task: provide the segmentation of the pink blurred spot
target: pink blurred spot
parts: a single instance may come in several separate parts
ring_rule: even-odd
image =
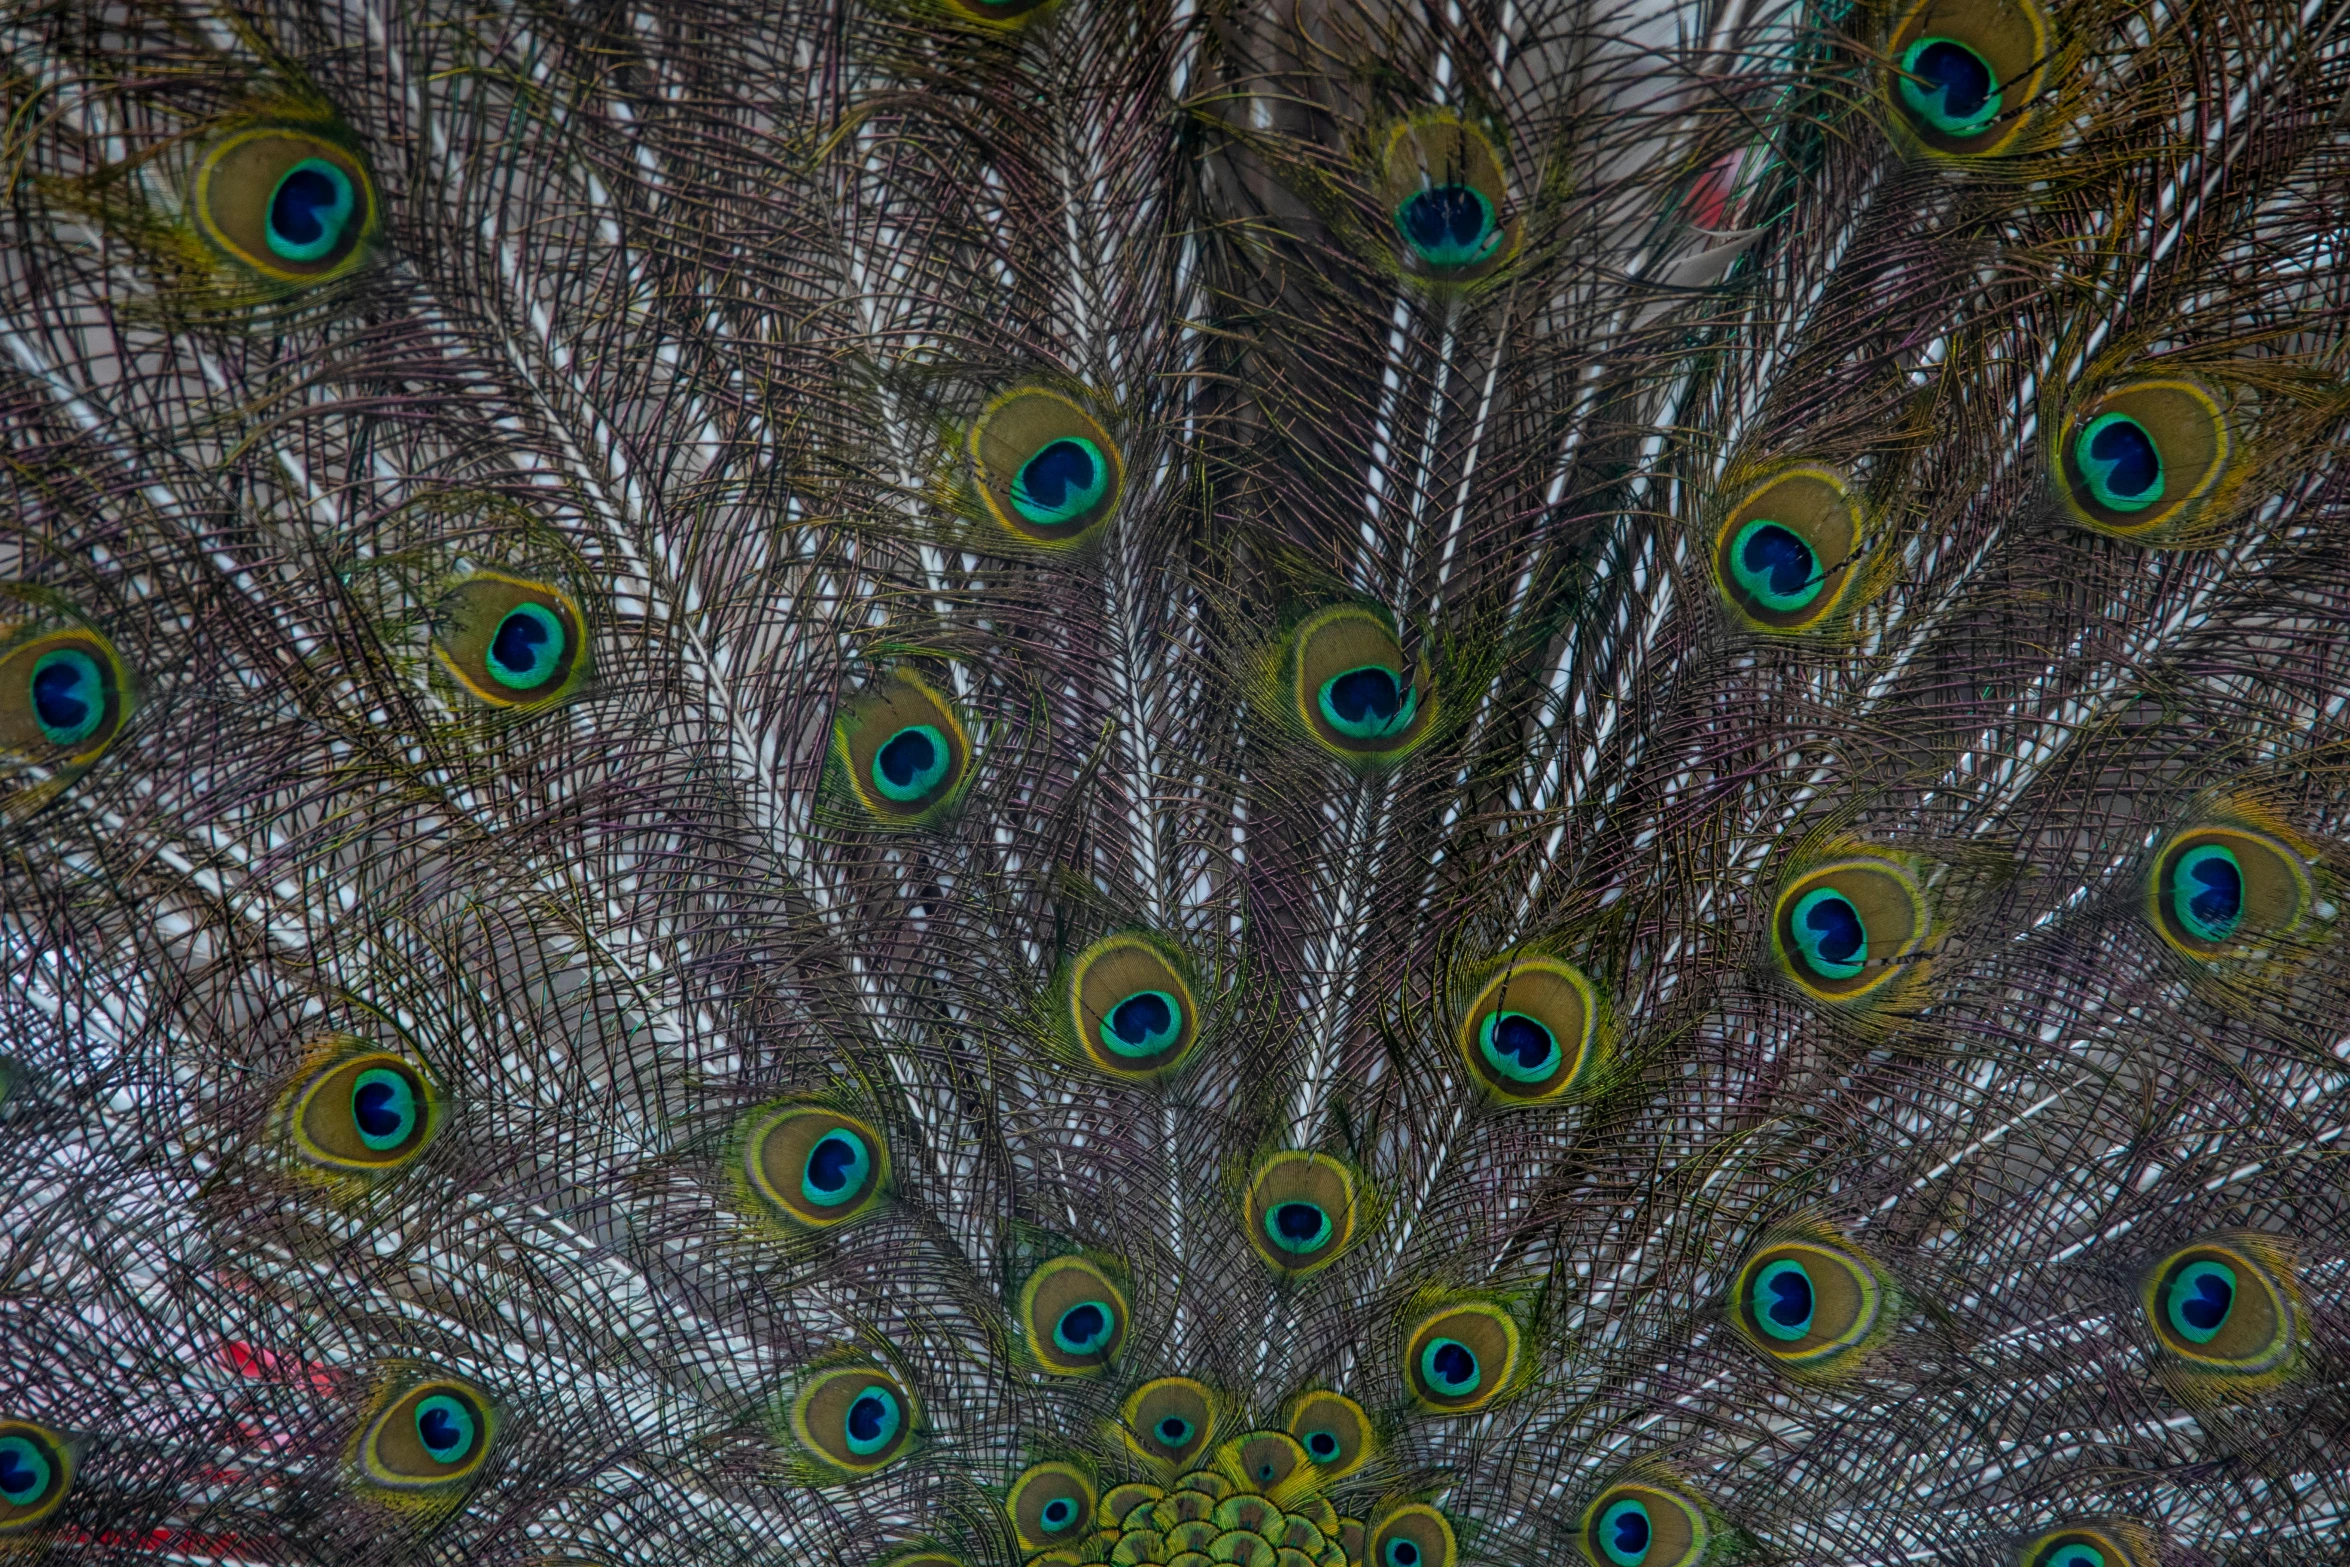
[[[104,1529],[93,1531],[69,1527],[60,1530],[52,1537],[58,1541],[101,1545],[110,1548],[146,1552],[171,1552],[175,1554],[233,1562],[272,1563],[279,1559],[272,1545],[238,1536],[158,1527],[141,1532]]]
[[[1737,214],[1734,207],[1735,187],[1734,182],[1744,155],[1738,151],[1719,157],[1697,177],[1684,201],[1684,214],[1695,228],[1717,232],[1735,227]]]
[[[337,1390],[338,1380],[331,1368],[265,1349],[259,1349],[240,1341],[224,1341],[222,1347],[223,1359],[242,1376],[284,1382],[305,1382],[317,1392],[331,1393]]]

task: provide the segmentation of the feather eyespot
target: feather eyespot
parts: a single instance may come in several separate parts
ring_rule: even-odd
[[[973,771],[969,738],[953,709],[925,683],[901,671],[845,707],[834,726],[833,753],[852,796],[877,823],[890,826],[924,826],[936,822],[960,796]]]
[[[1360,606],[1339,606],[1308,617],[1291,635],[1288,654],[1290,708],[1308,736],[1329,754],[1362,766],[1396,761],[1416,748],[1427,735],[1435,704],[1425,671],[1408,668],[1391,620]]]
[[[1354,1172],[1328,1155],[1300,1152],[1275,1153],[1260,1161],[1250,1177],[1243,1205],[1248,1239],[1261,1258],[1279,1274],[1298,1278],[1328,1265],[1351,1245],[1359,1215]]]
[[[1925,896],[1913,871],[1896,860],[1870,855],[1857,855],[1814,866],[1785,884],[1776,900],[1772,922],[1772,950],[1781,972],[1806,994],[1820,1001],[1843,1004],[1864,1000],[1891,982],[1924,944],[1931,930]]]
[[[2201,843],[2183,851],[2171,862],[2172,884],[2166,905],[2182,937],[2216,944],[2232,935],[2242,922],[2244,907],[2244,879],[2242,862],[2233,850],[2221,843]]]
[[[1005,1504],[1022,1551],[1030,1555],[1060,1546],[1070,1546],[1084,1539],[1095,1517],[1097,1497],[1091,1480],[1075,1465],[1056,1461],[1034,1465],[1016,1478]]]
[[[311,286],[350,273],[364,262],[380,222],[372,174],[353,146],[322,134],[320,124],[250,124],[229,132],[205,151],[195,171],[193,214],[200,233],[223,255],[270,282],[290,286]]]
[[[1464,1009],[1455,1036],[1456,1047],[1473,1077],[1494,1098],[1506,1102],[1528,1103],[1555,1099],[1587,1086],[1595,1076],[1603,1054],[1605,1008],[1595,984],[1574,965],[1544,956],[1513,960],[1484,983]]]
[[[385,1174],[414,1162],[438,1133],[445,1106],[438,1086],[411,1061],[391,1053],[358,1049],[330,1043],[324,1064],[314,1069],[292,1092],[288,1125],[296,1154],[310,1165],[344,1174],[371,1176]]]
[[[547,584],[484,570],[455,583],[443,596],[435,612],[433,645],[437,659],[467,693],[483,703],[502,708],[544,707],[576,692],[586,673],[584,622],[577,606],[567,594]]]
[[[1864,523],[1842,476],[1828,468],[1803,464],[1786,468],[1751,486],[1726,512],[1714,535],[1713,564],[1718,587],[1729,610],[1747,629],[1773,635],[1792,635],[1824,628],[1855,596]]]
[[[889,1165],[887,1142],[867,1123],[823,1105],[794,1104],[757,1112],[749,1116],[742,1140],[742,1176],[766,1208],[792,1223],[810,1229],[828,1229],[870,1212],[887,1184]]]
[[[2016,1556],[2018,1567],[2151,1567],[2153,1559],[2151,1542],[2143,1530],[2128,1524],[2106,1521],[2081,1521],[2060,1525],[2028,1540]]]
[[[2300,1327],[2299,1299],[2289,1256],[2268,1236],[2211,1236],[2166,1255],[2147,1269],[2141,1288],[2141,1307],[2170,1370],[2192,1377],[2189,1391],[2204,1394],[2259,1391],[2294,1368]]]
[[[1305,1452],[1287,1432],[1262,1430],[1246,1433],[1227,1442],[1216,1454],[1213,1470],[1244,1491],[1278,1499],[1290,1497],[1302,1487],[1318,1483]]]
[[[1373,1448],[1372,1430],[1368,1415],[1357,1401],[1332,1392],[1317,1390],[1300,1395],[1289,1407],[1286,1427],[1325,1483],[1352,1473],[1368,1460]]]
[[[1219,1423],[1214,1399],[1205,1385],[1185,1377],[1166,1377],[1144,1383],[1129,1396],[1122,1407],[1122,1427],[1128,1444],[1144,1457],[1172,1471],[1187,1467],[1213,1440]]]
[[[2180,531],[2211,510],[2233,486],[2239,445],[2230,411],[2210,387],[2187,377],[2144,377],[2115,384],[2081,406],[2058,436],[2053,455],[2058,492],[2075,524],[2111,536],[2152,543],[2177,542]]]
[[[1945,158],[1973,158],[2025,150],[2036,138],[2049,110],[2042,97],[2051,73],[2052,29],[2037,0],[1922,0],[1895,25],[1888,53],[1886,88],[1896,137],[1910,152]]]
[[[1762,1247],[1748,1258],[1734,1277],[1731,1301],[1733,1320],[1750,1344],[1772,1362],[1795,1376],[1813,1379],[1846,1373],[1892,1329],[1892,1292],[1877,1265],[1850,1248],[1822,1241],[1790,1239]]]
[[[1381,162],[1376,197],[1388,220],[1405,272],[1431,285],[1472,284],[1495,273],[1514,257],[1522,241],[1523,223],[1511,209],[1509,187],[1491,138],[1449,111],[1432,111],[1398,126],[1389,136]]]
[[[2108,411],[2090,420],[2075,439],[2072,458],[2091,501],[2107,509],[2122,512],[2139,512],[2159,501],[2164,484],[2164,466],[2159,448],[2144,424],[2126,414]]]
[[[1458,1559],[1458,1546],[1452,1526],[1440,1511],[1423,1503],[1408,1503],[1387,1508],[1370,1520],[1365,1531],[1364,1563],[1383,1567],[1453,1567]]]
[[[1647,1475],[1614,1483],[1594,1497],[1583,1512],[1578,1536],[1584,1556],[1593,1567],[1694,1567],[1708,1560],[1721,1534],[1710,1509],[1676,1482],[1660,1475]]]
[[[427,1497],[462,1489],[476,1477],[492,1447],[498,1424],[495,1404],[484,1390],[469,1381],[451,1377],[434,1377],[393,1389],[380,1401],[376,1412],[362,1429],[357,1446],[358,1467],[367,1481],[387,1491]]]
[[[1439,1414],[1464,1414],[1480,1409],[1510,1391],[1517,1377],[1521,1347],[1520,1330],[1513,1316],[1497,1305],[1479,1302],[1451,1306],[1421,1318],[1405,1337],[1404,1379],[1421,1408]]]
[[[916,1424],[917,1405],[899,1381],[876,1369],[859,1367],[838,1367],[817,1373],[806,1381],[792,1403],[792,1430],[804,1448],[832,1469],[851,1475],[871,1474],[906,1452]]]
[[[128,714],[129,672],[110,641],[95,632],[77,627],[32,636],[0,654],[0,748],[35,763],[78,769],[95,762],[116,739]]]
[[[2168,945],[2185,956],[2207,962],[2262,952],[2270,942],[2294,936],[2309,920],[2317,899],[2311,868],[2297,848],[2281,836],[2232,825],[2207,824],[2174,833],[2158,852],[2148,886],[2151,922]]]
[[[1790,940],[1804,966],[1817,976],[1838,981],[1855,978],[1865,969],[1868,952],[1867,926],[1849,895],[1833,886],[1808,890],[1797,899],[1789,913]]]
[[[59,1434],[29,1421],[0,1420],[0,1540],[14,1533],[27,1532],[56,1513],[65,1500],[74,1480],[73,1454]]]
[[[1198,1037],[1198,1009],[1193,993],[1172,952],[1150,936],[1132,933],[1110,936],[1089,946],[1070,966],[1066,992],[1069,1018],[1080,1052],[1094,1067],[1122,1078],[1141,1079],[1165,1075],[1181,1065]]]
[[[1084,1376],[1097,1374],[1114,1359],[1129,1326],[1125,1295],[1102,1268],[1087,1259],[1073,1255],[1053,1259],[1039,1266],[1023,1285],[1019,1305],[1021,1325],[1031,1357],[1046,1371],[1061,1375]]]
[[[1899,66],[1898,95],[1915,118],[1942,136],[1961,139],[1979,135],[1996,121],[2004,99],[1992,61],[1960,39],[1928,35],[1913,39],[1903,51]]]
[[[1028,388],[1012,391],[990,403],[971,427],[967,445],[981,501],[990,516],[1007,532],[1029,543],[1065,549],[1089,536],[1115,513],[1123,491],[1124,471],[1120,450],[1102,426],[1074,401],[1051,391]]]

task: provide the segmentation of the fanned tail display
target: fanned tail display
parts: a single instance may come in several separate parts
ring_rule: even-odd
[[[2326,1561],[2350,1538],[2350,466],[2350,7],[2190,0],[794,0],[767,6],[9,0],[0,10],[0,482],[0,1561],[893,1567],[2208,1566]]]

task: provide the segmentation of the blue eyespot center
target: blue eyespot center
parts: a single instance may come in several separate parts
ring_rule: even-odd
[[[1048,442],[1023,464],[1010,487],[1011,502],[1025,519],[1040,526],[1065,525],[1093,508],[1107,491],[1110,469],[1102,452],[1094,442],[1079,437],[1065,437]]]
[[[2103,1552],[2084,1543],[2068,1542],[2043,1559],[2043,1567],[2107,1567],[2106,1558]]]
[[[1160,1419],[1154,1428],[1157,1439],[1162,1445],[1172,1448],[1181,1448],[1191,1441],[1195,1429],[1192,1422],[1180,1416],[1168,1415]]]
[[[875,785],[887,799],[902,803],[917,800],[933,791],[945,777],[950,763],[950,751],[943,733],[934,725],[920,724],[903,727],[886,739],[873,758],[872,774]]]
[[[1418,690],[1404,690],[1396,671],[1383,665],[1363,665],[1339,673],[1322,683],[1318,701],[1323,718],[1340,734],[1353,739],[1379,739],[1395,736],[1408,729],[1416,714]]]
[[[1154,990],[1132,993],[1111,1007],[1101,1030],[1102,1043],[1117,1055],[1137,1058],[1158,1055],[1174,1043],[1182,1030],[1182,1006],[1172,994]]]
[[[868,1386],[852,1401],[844,1423],[846,1444],[853,1455],[864,1457],[879,1452],[895,1438],[903,1421],[898,1400],[884,1387]]]
[[[1088,1355],[1101,1352],[1109,1343],[1117,1326],[1114,1308],[1106,1301],[1085,1301],[1070,1307],[1062,1313],[1053,1330],[1054,1342],[1063,1352],[1074,1355]]]
[[[801,1184],[802,1194],[810,1201],[823,1206],[837,1206],[859,1195],[872,1170],[872,1156],[864,1138],[838,1127],[817,1140],[807,1156]]]
[[[2107,413],[2092,420],[2075,440],[2074,459],[2094,499],[2108,509],[2125,512],[2141,511],[2159,499],[2163,489],[2164,471],[2160,453],[2150,433],[2138,421],[2120,413]]]
[[[1317,1463],[1327,1464],[1336,1461],[1342,1453],[1342,1443],[1333,1432],[1326,1430],[1317,1430],[1307,1433],[1303,1445],[1310,1458]]]
[[[53,744],[70,745],[90,737],[104,720],[106,705],[105,679],[96,660],[78,649],[59,648],[42,655],[35,662],[29,686],[34,715],[44,737]]]
[[[1792,612],[1811,604],[1825,589],[1825,577],[1818,555],[1804,539],[1788,527],[1767,519],[1752,519],[1741,527],[1731,546],[1732,575],[1739,588],[1761,606],[1773,612]]]
[[[1405,198],[1392,213],[1397,230],[1423,262],[1435,267],[1456,268],[1472,266],[1488,258],[1503,238],[1490,200],[1480,191],[1465,183],[1450,182],[1430,185]]]
[[[1650,1516],[1644,1504],[1636,1500],[1624,1499],[1613,1503],[1603,1510],[1599,1523],[1600,1542],[1604,1553],[1618,1567],[1640,1567],[1648,1551],[1653,1533]]]
[[[1982,54],[1953,38],[1929,36],[1916,39],[1903,53],[1898,93],[1907,108],[1939,133],[1961,137],[1977,135],[1995,122],[2003,103],[1995,71]]]
[[[54,1471],[47,1455],[34,1443],[24,1437],[10,1436],[0,1439],[0,1494],[11,1506],[24,1507],[32,1505],[48,1491],[54,1476]]]
[[[438,1463],[452,1465],[462,1462],[472,1452],[479,1434],[475,1414],[461,1400],[445,1395],[433,1395],[420,1401],[414,1415],[415,1430],[427,1453]]]
[[[529,690],[545,684],[553,677],[565,651],[565,628],[556,615],[542,604],[524,602],[507,611],[494,630],[487,649],[486,664],[491,677],[510,689]]]
[[[1423,1348],[1420,1360],[1422,1378],[1429,1388],[1440,1396],[1459,1397],[1475,1392],[1481,1383],[1481,1370],[1476,1355],[1468,1346],[1455,1339],[1436,1338]]]
[[[1522,1083],[1540,1082],[1556,1073],[1562,1053],[1553,1030],[1528,1014],[1504,1011],[1488,1014],[1479,1027],[1479,1049],[1489,1067],[1509,1080]]]
[[[1823,977],[1839,980],[1854,978],[1864,970],[1868,948],[1866,928],[1854,903],[1833,888],[1818,888],[1801,896],[1791,914],[1792,933],[1800,954],[1810,968]]]
[[[1281,1250],[1295,1254],[1310,1253],[1326,1243],[1332,1230],[1331,1218],[1320,1205],[1302,1200],[1293,1200],[1274,1204],[1266,1214],[1264,1225],[1267,1236]]]
[[[414,1087],[402,1073],[378,1067],[361,1073],[354,1081],[351,1104],[354,1123],[364,1146],[379,1152],[392,1151],[408,1140],[416,1128],[419,1113]]]
[[[2206,941],[2221,941],[2232,935],[2242,922],[2244,908],[2242,864],[2229,849],[2208,843],[2188,850],[2178,858],[2172,903],[2176,917],[2191,935]]]
[[[1755,1323],[1770,1337],[1787,1342],[1803,1339],[1812,1327],[1816,1306],[1813,1282],[1802,1264],[1787,1259],[1770,1263],[1756,1273],[1750,1302]]]
[[[1040,1523],[1047,1532],[1058,1532],[1067,1528],[1075,1521],[1078,1510],[1074,1501],[1065,1497],[1057,1497],[1046,1503],[1040,1513]]]
[[[2200,1260],[2179,1271],[2166,1292],[2166,1307],[2172,1329],[2195,1344],[2207,1344],[2218,1334],[2231,1313],[2239,1282],[2234,1270],[2224,1264]]]
[[[329,161],[310,157],[297,163],[281,177],[270,198],[264,235],[271,251],[287,261],[312,262],[327,256],[342,240],[357,204],[353,183],[346,173]]]

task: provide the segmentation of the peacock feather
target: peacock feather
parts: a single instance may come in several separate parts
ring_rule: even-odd
[[[2350,1531],[2350,465],[2350,9],[2337,0],[863,0],[605,5],[424,0],[0,0],[0,1544],[0,1559],[92,1563],[1115,1567],[2197,1567],[2334,1560]]]

